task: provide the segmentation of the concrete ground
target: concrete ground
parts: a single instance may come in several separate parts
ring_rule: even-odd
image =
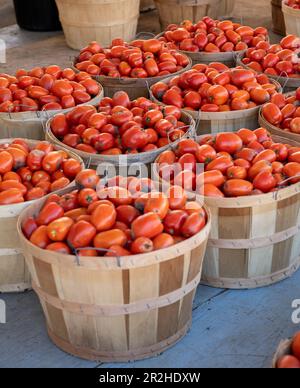
[[[272,356],[280,340],[291,336],[299,327],[292,323],[291,316],[293,311],[291,307],[292,301],[300,298],[300,271],[291,278],[274,286],[261,289],[248,291],[236,291],[222,290],[201,286],[198,290],[194,306],[194,318],[192,330],[178,345],[156,358],[136,363],[117,365],[121,367],[229,367],[265,368],[271,365]],[[44,318],[38,301],[33,291],[22,294],[8,294],[0,296],[7,304],[7,324],[0,326],[0,367],[65,367],[100,368],[110,367],[114,365],[86,362],[70,356],[57,349],[49,340],[46,334]],[[11,0],[0,0],[0,38],[5,40],[7,45],[7,63],[0,66],[0,71],[13,72],[18,68],[29,68],[39,65],[48,65],[54,63],[64,66],[69,66],[76,52],[67,47],[62,32],[48,33],[35,33],[21,30],[14,24],[15,22]],[[262,25],[272,29],[270,0],[237,0],[233,15],[234,19],[252,26]],[[157,11],[141,14],[138,31],[156,33],[160,32]],[[272,34],[272,42],[280,38]]]

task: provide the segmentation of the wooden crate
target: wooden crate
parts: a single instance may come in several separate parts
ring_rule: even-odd
[[[7,113],[0,113],[0,139],[14,138],[19,137],[36,140],[45,140],[45,125],[48,119],[57,114],[66,113],[75,108],[69,108],[71,109],[49,111],[33,112]],[[82,105],[92,105],[97,106],[104,97],[104,92],[102,86],[101,86],[99,94],[86,104]]]
[[[96,257],[80,257],[78,263],[75,256],[58,254],[40,249],[30,243],[24,236],[21,230],[22,221],[37,214],[43,205],[44,199],[26,209],[19,218],[18,229],[33,282],[33,287],[38,295],[45,314],[49,336],[58,347],[67,352],[85,359],[116,362],[134,360],[155,356],[173,345],[184,336],[191,324],[192,314],[192,305],[196,289],[200,281],[202,264],[212,219],[208,210],[208,224],[199,234],[175,246],[148,254],[116,258]]]
[[[20,213],[29,206],[33,204],[36,201],[28,201],[28,202],[17,204],[0,206],[0,292],[20,292],[31,288],[30,277],[29,272],[26,265],[17,231],[17,223]],[[83,168],[84,166],[82,159],[71,151],[67,153],[73,158],[80,161]],[[0,139],[0,144],[11,143],[14,139]],[[37,142],[33,140],[27,140],[28,144],[32,146]],[[56,145],[56,149],[62,149],[58,145]]]
[[[139,12],[140,0],[56,0],[59,12],[61,24],[62,24],[67,43],[71,48],[80,50],[92,41],[99,41],[104,47],[110,45],[111,41],[116,38],[122,38],[126,41],[133,40],[136,34]]]

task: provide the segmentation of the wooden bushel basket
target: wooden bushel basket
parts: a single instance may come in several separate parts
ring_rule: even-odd
[[[140,97],[149,97],[149,89],[152,85],[156,83],[164,80],[167,76],[144,78],[114,78],[100,75],[91,77],[98,82],[103,86],[104,90],[105,97],[113,97],[115,93],[121,90],[126,92],[131,100],[134,100]],[[190,62],[185,68],[180,71],[173,74],[172,77],[176,76],[192,68],[192,62],[188,55]],[[76,57],[72,67],[76,72],[80,72],[75,66],[77,61]]]
[[[0,292],[20,292],[31,288],[30,275],[25,262],[17,230],[17,223],[20,213],[26,208],[34,203],[36,201],[30,201],[23,203],[10,205],[0,206]],[[81,158],[72,152],[68,152],[71,157],[79,161],[83,164]],[[12,142],[13,139],[4,139],[0,141],[1,144]],[[33,146],[37,141],[27,140],[29,144]],[[57,150],[62,147],[56,146]]]
[[[281,358],[284,356],[289,355],[291,354],[291,350],[292,340],[283,340],[279,345],[277,350],[272,361],[272,367],[273,369],[277,369],[277,364],[280,358]]]
[[[231,68],[232,67],[236,66],[237,58],[241,57],[245,54],[245,50],[240,51],[224,52],[217,53],[197,52],[192,52],[188,51],[178,50],[180,52],[186,55],[191,58],[193,66],[197,64],[209,64],[213,62],[218,62],[222,63]],[[164,32],[159,34],[156,37],[157,39],[163,36],[164,36]]]
[[[19,219],[18,230],[28,265],[33,281],[33,287],[38,295],[45,314],[49,336],[57,346],[68,353],[85,359],[101,361],[128,361],[152,357],[171,347],[185,335],[191,324],[193,299],[201,277],[202,263],[212,220],[208,211],[208,224],[200,233],[189,239],[172,247],[147,254],[116,258],[96,257],[81,257],[78,262],[75,256],[58,254],[40,249],[30,243],[24,236],[21,230],[22,221],[37,214],[43,205],[43,200],[24,210]]]
[[[255,129],[257,128],[258,118],[260,106],[252,108],[238,111],[220,112],[207,112],[197,111],[181,110],[184,112],[188,112],[195,120],[198,124],[196,128],[197,135],[211,134],[215,134],[221,132],[230,132],[235,131],[241,128]],[[165,105],[155,98],[153,94],[150,89],[150,96],[152,100],[158,104]],[[281,87],[279,83],[273,80],[272,81],[277,87],[278,92],[281,92]],[[173,77],[169,77],[161,81],[167,84]]]
[[[286,29],[286,34],[290,34],[298,36],[300,36],[300,11],[299,9],[295,9],[286,5],[284,0],[282,2],[282,11],[284,16],[284,20]]]
[[[275,76],[268,74],[266,75],[272,80],[280,84],[282,88],[284,93],[286,93],[294,91],[299,87],[300,87],[300,78],[295,78],[280,76]],[[251,70],[250,68],[242,63],[242,57],[238,57],[237,60],[237,65],[249,70]]]
[[[206,285],[219,288],[238,289],[256,288],[270,285],[291,276],[300,266],[300,182],[275,192],[260,195],[232,198],[218,198],[198,196],[197,200],[202,200],[212,213],[212,227],[205,258],[202,277],[202,283]],[[169,186],[167,182],[162,181],[155,168],[153,168],[154,181],[159,182],[163,190],[167,190]],[[274,141],[286,143],[297,146],[300,144],[277,136],[272,136]],[[190,192],[190,200],[196,197]]]
[[[209,16],[215,19],[219,16],[227,16],[231,14],[233,10],[235,1],[233,0],[164,0],[155,0],[155,4],[158,11],[162,30],[163,30],[170,24],[180,24],[184,20],[190,20],[195,24],[205,16]]]
[[[92,41],[99,41],[104,47],[109,45],[113,39],[121,37],[127,42],[135,38],[139,15],[140,0],[56,0],[59,11],[60,18],[64,31],[67,43],[71,48],[79,50],[84,47]]]
[[[160,153],[166,150],[170,147],[174,147],[180,140],[177,141],[153,151],[145,152],[137,154],[131,154],[116,156],[114,155],[110,156],[108,155],[92,154],[77,150],[68,146],[64,144],[56,138],[52,132],[50,127],[51,119],[47,122],[46,131],[46,139],[51,142],[65,148],[70,151],[74,152],[81,157],[84,161],[86,165],[90,166],[90,168],[97,169],[101,165],[112,165],[118,167],[118,166],[129,167],[133,165],[138,166],[148,165],[156,159]],[[195,122],[190,114],[183,112],[181,119],[185,124],[189,125],[189,129],[184,137],[194,136],[195,130]]]
[[[49,111],[31,112],[9,113],[0,113],[0,139],[15,138],[20,137],[28,139],[40,140],[44,140],[45,136],[44,127],[47,121],[56,114],[65,113],[75,108],[69,108],[71,109]],[[102,86],[100,85],[101,88],[99,94],[87,103],[82,105],[98,105],[103,98],[104,94]]]
[[[259,116],[259,124],[263,127],[267,129],[272,135],[280,136],[283,138],[298,142],[299,145],[300,143],[300,134],[294,133],[287,131],[285,131],[282,129],[273,125],[266,120],[262,114],[262,109],[260,109]]]

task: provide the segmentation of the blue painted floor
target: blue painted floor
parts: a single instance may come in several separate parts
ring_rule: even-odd
[[[292,323],[292,301],[300,298],[300,270],[293,277],[275,285],[255,290],[237,291],[223,290],[200,286],[194,303],[193,322],[192,329],[184,339],[174,347],[156,358],[128,364],[101,364],[84,361],[68,355],[56,348],[49,340],[46,333],[43,315],[37,299],[33,292],[22,294],[4,294],[0,296],[7,304],[7,323],[0,325],[1,350],[0,355],[0,367],[21,367],[25,368],[38,367],[51,368],[55,367],[76,368],[97,368],[118,367],[122,368],[145,367],[167,367],[172,368],[187,367],[202,367],[213,368],[218,367],[231,368],[235,367],[258,368],[268,368],[271,364],[272,357],[281,339],[291,337],[300,327]]]

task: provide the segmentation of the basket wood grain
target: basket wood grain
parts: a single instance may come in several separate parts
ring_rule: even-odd
[[[281,341],[277,349],[272,361],[272,367],[273,369],[277,369],[277,364],[280,358],[281,358],[286,355],[291,355],[292,352],[291,351],[292,340],[284,340],[282,341]]]
[[[193,66],[197,64],[209,64],[213,62],[217,62],[222,63],[229,67],[235,67],[238,58],[244,56],[246,50],[227,52],[214,53],[202,52],[194,52],[179,50],[179,52],[186,55],[191,58]],[[164,36],[164,31],[156,36],[157,40],[158,39]]]
[[[300,85],[300,78],[295,78],[280,76],[275,76],[268,74],[267,75],[271,80],[275,81],[280,84],[282,88],[284,93],[292,92],[296,90]],[[242,57],[238,57],[237,60],[237,65],[249,70],[252,70],[242,62]]]
[[[139,0],[56,0],[59,12],[60,19],[65,35],[67,43],[71,48],[79,50],[84,47],[92,41],[99,41],[104,46],[108,46],[114,38],[123,38],[126,42],[135,38],[138,23],[140,2]]]
[[[108,155],[92,154],[80,151],[70,147],[64,144],[55,137],[51,130],[51,118],[47,124],[46,136],[47,140],[51,142],[67,149],[77,154],[84,160],[85,164],[90,166],[91,168],[96,169],[102,164],[107,165],[131,167],[133,165],[148,165],[154,161],[160,153],[166,150],[170,147],[174,147],[180,140],[173,142],[168,145],[152,151],[135,154],[119,155],[121,156],[111,155],[113,156]],[[189,125],[189,129],[183,138],[193,136],[195,132],[195,122],[191,116],[187,113],[183,112],[181,119],[185,124]]]
[[[61,110],[45,111],[31,112],[9,113],[0,113],[0,139],[3,139],[20,137],[28,139],[41,140],[45,140],[45,134],[44,127],[47,121],[56,114],[65,113],[75,108],[71,108],[69,109]],[[81,105],[98,105],[104,96],[104,92],[102,87],[100,84],[100,90],[99,94],[86,104]]]
[[[282,2],[282,11],[283,13],[286,30],[286,34],[290,34],[298,36],[300,36],[300,11],[299,9],[295,9],[286,5],[284,0]]]
[[[276,192],[259,195],[233,198],[219,198],[196,196],[197,201],[202,201],[209,207],[212,215],[212,227],[205,258],[202,277],[202,283],[216,288],[241,289],[257,288],[270,285],[291,276],[300,266],[300,182],[282,189]],[[169,184],[161,179],[155,167],[153,167],[153,181],[158,182],[163,191],[169,189]],[[299,147],[299,143],[273,135],[273,141],[287,143]],[[189,199],[195,198],[195,194],[190,193]]]
[[[149,88],[154,84],[158,82],[162,81],[169,76],[152,77],[146,78],[116,78],[101,75],[91,77],[98,82],[103,86],[104,92],[105,97],[113,97],[115,93],[121,90],[126,92],[131,100],[134,100],[140,97],[149,97]],[[177,72],[172,75],[173,77],[191,69],[193,63],[189,57],[189,64],[183,69]],[[77,58],[75,58],[72,67],[76,72],[80,72],[75,66],[77,62]]]
[[[258,122],[258,118],[260,106],[252,108],[243,110],[236,111],[222,112],[210,112],[194,111],[186,110],[182,109],[183,112],[187,112],[195,119],[196,123],[196,129],[197,135],[210,134],[215,134],[221,132],[230,132],[235,131],[241,128],[256,129]],[[150,97],[155,103],[162,105],[166,105],[156,99],[150,89]],[[271,81],[276,85],[278,92],[282,91],[280,84],[277,81],[273,80]],[[168,77],[161,82],[168,84],[173,77]]]
[[[200,280],[203,259],[212,219],[208,210],[208,224],[200,233],[189,239],[172,247],[147,254],[116,258],[97,257],[99,258],[81,257],[78,264],[75,256],[50,253],[31,244],[24,236],[21,230],[22,222],[29,217],[37,215],[43,204],[43,199],[26,209],[19,218],[18,231],[33,281],[33,287],[38,295],[44,311],[49,335],[56,345],[67,352],[85,359],[101,361],[130,361],[155,356],[171,346],[184,336],[191,324],[193,299]]]
[[[31,205],[36,201],[30,201],[23,203],[10,205],[0,206],[0,292],[20,292],[31,288],[30,275],[26,265],[17,231],[17,223],[20,213],[29,206]],[[69,152],[70,157],[80,161],[84,167],[82,159],[73,152]],[[0,139],[0,144],[11,143],[14,139]],[[27,140],[26,140],[30,146],[34,146],[37,142],[33,140]],[[56,149],[60,149],[62,148],[56,145]]]
[[[284,17],[282,10],[282,0],[273,0],[271,1],[272,11],[273,31],[278,34],[284,36],[286,35],[286,33]]]
[[[162,30],[163,30],[170,24],[180,24],[184,20],[190,20],[195,24],[205,16],[209,16],[215,19],[219,16],[229,16],[233,10],[235,2],[234,0],[202,0],[155,0],[156,7],[159,13],[159,17]]]

